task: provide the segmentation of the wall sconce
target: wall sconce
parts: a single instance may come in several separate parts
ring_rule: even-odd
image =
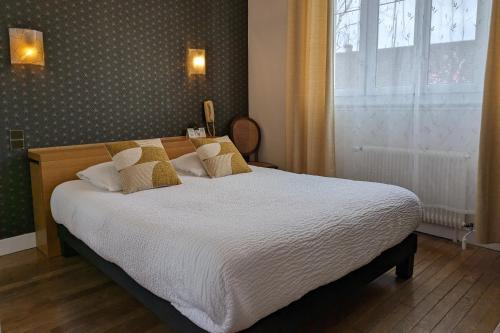
[[[189,49],[188,52],[188,71],[189,75],[205,75],[206,73],[206,65],[205,50],[203,49]]]
[[[9,28],[10,46],[11,64],[27,64],[45,66],[43,38],[43,33],[39,31],[26,29]]]

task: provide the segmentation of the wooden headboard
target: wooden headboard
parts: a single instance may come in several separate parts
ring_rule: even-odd
[[[28,154],[30,165],[36,237],[37,248],[46,255],[50,257],[61,255],[61,251],[56,224],[53,219],[50,209],[50,198],[55,187],[64,182],[77,179],[76,173],[93,165],[111,160],[104,143],[29,149]],[[168,137],[161,139],[169,157],[173,159],[188,153],[196,151],[190,140],[185,137]]]

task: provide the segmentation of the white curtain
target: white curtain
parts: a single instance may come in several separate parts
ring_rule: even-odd
[[[492,0],[336,0],[335,17],[335,60],[336,146],[337,176],[345,178],[383,182],[405,187],[415,192],[424,203],[425,221],[455,227],[462,227],[474,212],[479,137],[485,67]]]

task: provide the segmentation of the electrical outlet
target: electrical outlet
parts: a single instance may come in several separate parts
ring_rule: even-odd
[[[24,138],[24,130],[12,130],[12,128],[9,132],[10,146],[11,150],[25,149]]]

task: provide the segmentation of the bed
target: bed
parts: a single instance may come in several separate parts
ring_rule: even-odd
[[[400,277],[407,278],[411,276],[417,237],[413,233],[421,219],[420,203],[413,193],[398,187],[380,184],[294,174],[276,170],[253,167],[253,172],[216,179],[182,176],[183,186],[145,191],[127,195],[102,191],[81,180],[57,182],[51,195],[50,208],[66,255],[73,249],[87,258],[173,326],[183,331],[233,332],[248,328],[261,319],[297,300],[318,287],[353,276],[348,282],[372,279],[396,265]]]

